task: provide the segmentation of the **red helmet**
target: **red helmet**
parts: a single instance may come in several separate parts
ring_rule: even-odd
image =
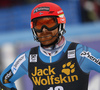
[[[57,21],[59,25],[61,24],[61,26],[58,27],[60,28],[59,31],[61,35],[65,32],[64,28],[65,30],[65,25],[66,21],[63,10],[62,11],[61,7],[54,3],[48,2],[43,2],[45,3],[41,3],[34,7],[31,13],[31,28],[33,32],[33,33],[35,36],[36,37],[36,33],[34,32],[33,25],[33,21],[32,20],[39,17],[52,16],[57,16]],[[34,39],[36,40],[36,38]]]

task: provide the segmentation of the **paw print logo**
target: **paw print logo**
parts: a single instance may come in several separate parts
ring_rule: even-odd
[[[62,68],[63,68],[61,72],[67,74],[65,75],[70,75],[70,74],[75,72],[75,63],[71,64],[73,63],[69,62],[64,64],[63,63]]]

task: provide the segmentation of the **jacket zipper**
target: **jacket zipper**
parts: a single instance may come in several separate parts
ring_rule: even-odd
[[[50,63],[52,63],[52,56],[50,54]]]

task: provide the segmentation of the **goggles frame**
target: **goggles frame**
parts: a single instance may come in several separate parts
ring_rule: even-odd
[[[50,28],[49,28],[45,25],[42,26],[41,29],[35,29],[33,23],[35,22],[33,21],[40,18],[44,18],[43,17],[39,17],[31,20],[31,29],[34,29],[35,32],[41,33],[42,32],[44,27],[49,31],[52,31],[58,27],[60,23],[65,23],[66,21],[65,22],[65,17],[52,16],[44,16],[47,17],[54,17],[56,21],[56,25]]]

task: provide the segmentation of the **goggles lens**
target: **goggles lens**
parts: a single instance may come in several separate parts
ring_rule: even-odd
[[[57,19],[56,17],[41,17],[43,18],[34,19],[33,22],[33,27],[36,32],[42,32],[43,27],[45,27],[50,31],[54,28],[58,26]]]

